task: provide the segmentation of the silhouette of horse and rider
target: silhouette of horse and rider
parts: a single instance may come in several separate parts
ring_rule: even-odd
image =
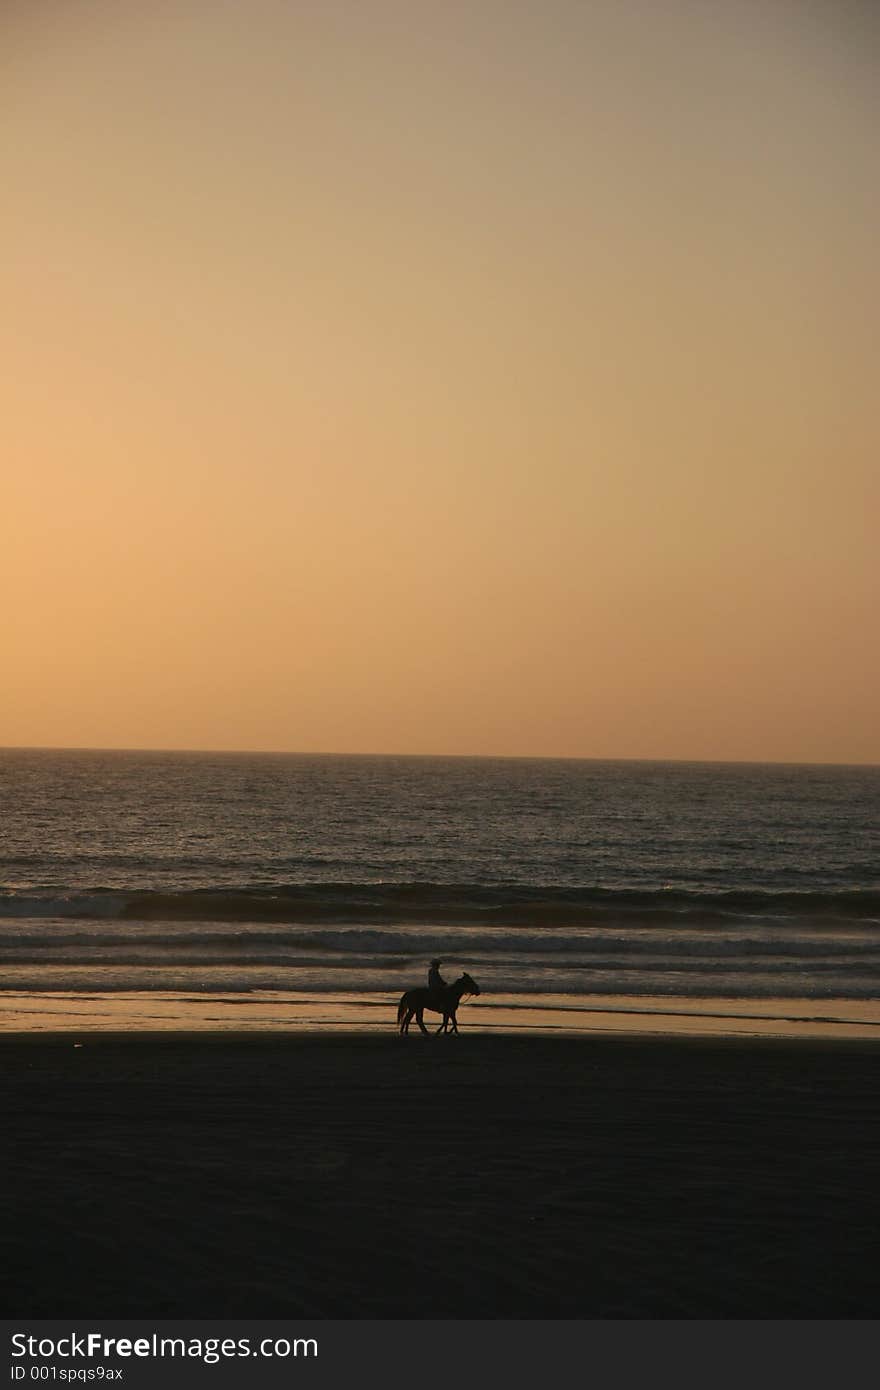
[[[468,973],[464,973],[453,983],[447,984],[440,974],[441,960],[433,960],[429,969],[427,987],[414,988],[405,992],[399,1001],[397,1017],[400,1034],[407,1034],[414,1015],[422,1034],[428,1034],[423,1017],[425,1009],[442,1014],[442,1022],[436,1032],[448,1033],[451,1024],[452,1031],[458,1033],[456,1013],[462,998],[466,995],[479,996],[480,988]]]

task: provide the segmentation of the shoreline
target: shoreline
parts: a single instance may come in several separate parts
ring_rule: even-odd
[[[851,1038],[880,1042],[880,1000],[843,999],[604,995],[509,995],[484,993],[479,999],[465,999],[459,1011],[461,1033],[576,1037],[633,1033],[648,1036]],[[150,1034],[223,1032],[233,1036],[261,1033],[292,1035],[310,1031],[378,1036],[396,1034],[397,993],[381,997],[353,993],[286,991],[220,992],[196,995],[189,991],[32,992],[0,990],[0,1038],[34,1031],[38,1036],[60,1031],[85,1035],[132,1032]],[[429,1031],[439,1023],[439,1015],[425,1014]]]
[[[188,1033],[8,1034],[0,1039],[0,1094],[8,1122],[2,1142],[7,1253],[0,1289],[11,1314],[30,1317],[595,1318],[874,1318],[880,1289],[874,1234],[880,1221],[880,1073],[871,1043],[846,1039],[467,1034],[450,1039],[316,1032]]]

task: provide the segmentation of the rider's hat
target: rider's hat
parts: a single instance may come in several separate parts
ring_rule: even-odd
[[[431,965],[439,967],[442,963],[442,961],[438,959],[431,960]]]

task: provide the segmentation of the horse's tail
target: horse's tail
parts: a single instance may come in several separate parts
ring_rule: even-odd
[[[407,1010],[407,995],[405,992],[401,997],[398,1007],[397,1016],[398,1025],[401,1025],[405,1014]]]

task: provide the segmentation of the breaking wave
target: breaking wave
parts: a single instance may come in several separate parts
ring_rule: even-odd
[[[712,925],[759,920],[781,923],[880,922],[880,890],[808,891],[741,890],[701,892],[672,888],[653,890],[501,885],[364,882],[204,888],[181,890],[139,890],[127,892],[114,888],[78,888],[0,889],[0,918],[67,918],[181,922],[194,921],[257,923],[399,923],[530,926],[577,925]]]

